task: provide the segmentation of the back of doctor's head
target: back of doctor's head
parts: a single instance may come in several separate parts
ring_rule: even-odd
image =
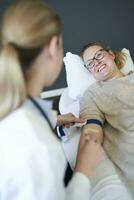
[[[61,31],[61,22],[59,16],[55,12],[42,2],[39,0],[18,0],[13,4],[6,10],[2,20],[1,29],[1,41],[0,64],[0,119],[2,119],[6,116],[11,112],[18,108],[25,100],[27,95],[26,88],[26,73],[29,69],[31,64],[39,54],[44,46],[48,44],[52,37],[56,35],[60,35]]]

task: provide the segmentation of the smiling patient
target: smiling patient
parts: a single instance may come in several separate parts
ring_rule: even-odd
[[[132,73],[125,76],[120,70],[123,65],[125,61],[125,54],[121,52],[116,52],[106,48],[103,44],[95,42],[87,45],[83,47],[82,52],[82,57],[86,67],[89,72],[97,81],[87,89],[84,95],[81,100],[80,105],[80,117],[87,121],[87,125],[83,126],[83,134],[90,135],[95,138],[96,142],[103,144],[103,146],[110,159],[113,161],[119,173],[127,186],[133,194],[134,182],[134,158],[133,154],[134,150],[134,89],[134,74]]]

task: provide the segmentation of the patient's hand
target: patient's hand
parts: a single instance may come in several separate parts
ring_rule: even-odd
[[[67,113],[69,114],[59,115],[58,114],[57,121],[57,125],[60,126],[64,126],[68,128],[69,127],[75,124],[76,123],[84,123],[84,120],[76,117],[71,113]]]

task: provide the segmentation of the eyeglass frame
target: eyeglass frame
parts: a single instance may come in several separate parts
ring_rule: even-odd
[[[100,60],[104,58],[105,54],[103,53],[101,58],[96,58],[97,53],[100,51],[107,51],[109,50],[103,48],[99,50],[95,53],[95,54],[93,58],[88,60],[87,62],[92,61],[93,61],[93,65],[91,66],[89,66],[85,64],[84,65],[85,68],[90,71],[94,66],[95,64],[95,60]]]

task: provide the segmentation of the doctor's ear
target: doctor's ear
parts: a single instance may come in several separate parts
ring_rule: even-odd
[[[48,54],[51,56],[55,56],[57,52],[59,45],[60,41],[60,37],[56,36],[53,36],[50,41],[47,47]]]

